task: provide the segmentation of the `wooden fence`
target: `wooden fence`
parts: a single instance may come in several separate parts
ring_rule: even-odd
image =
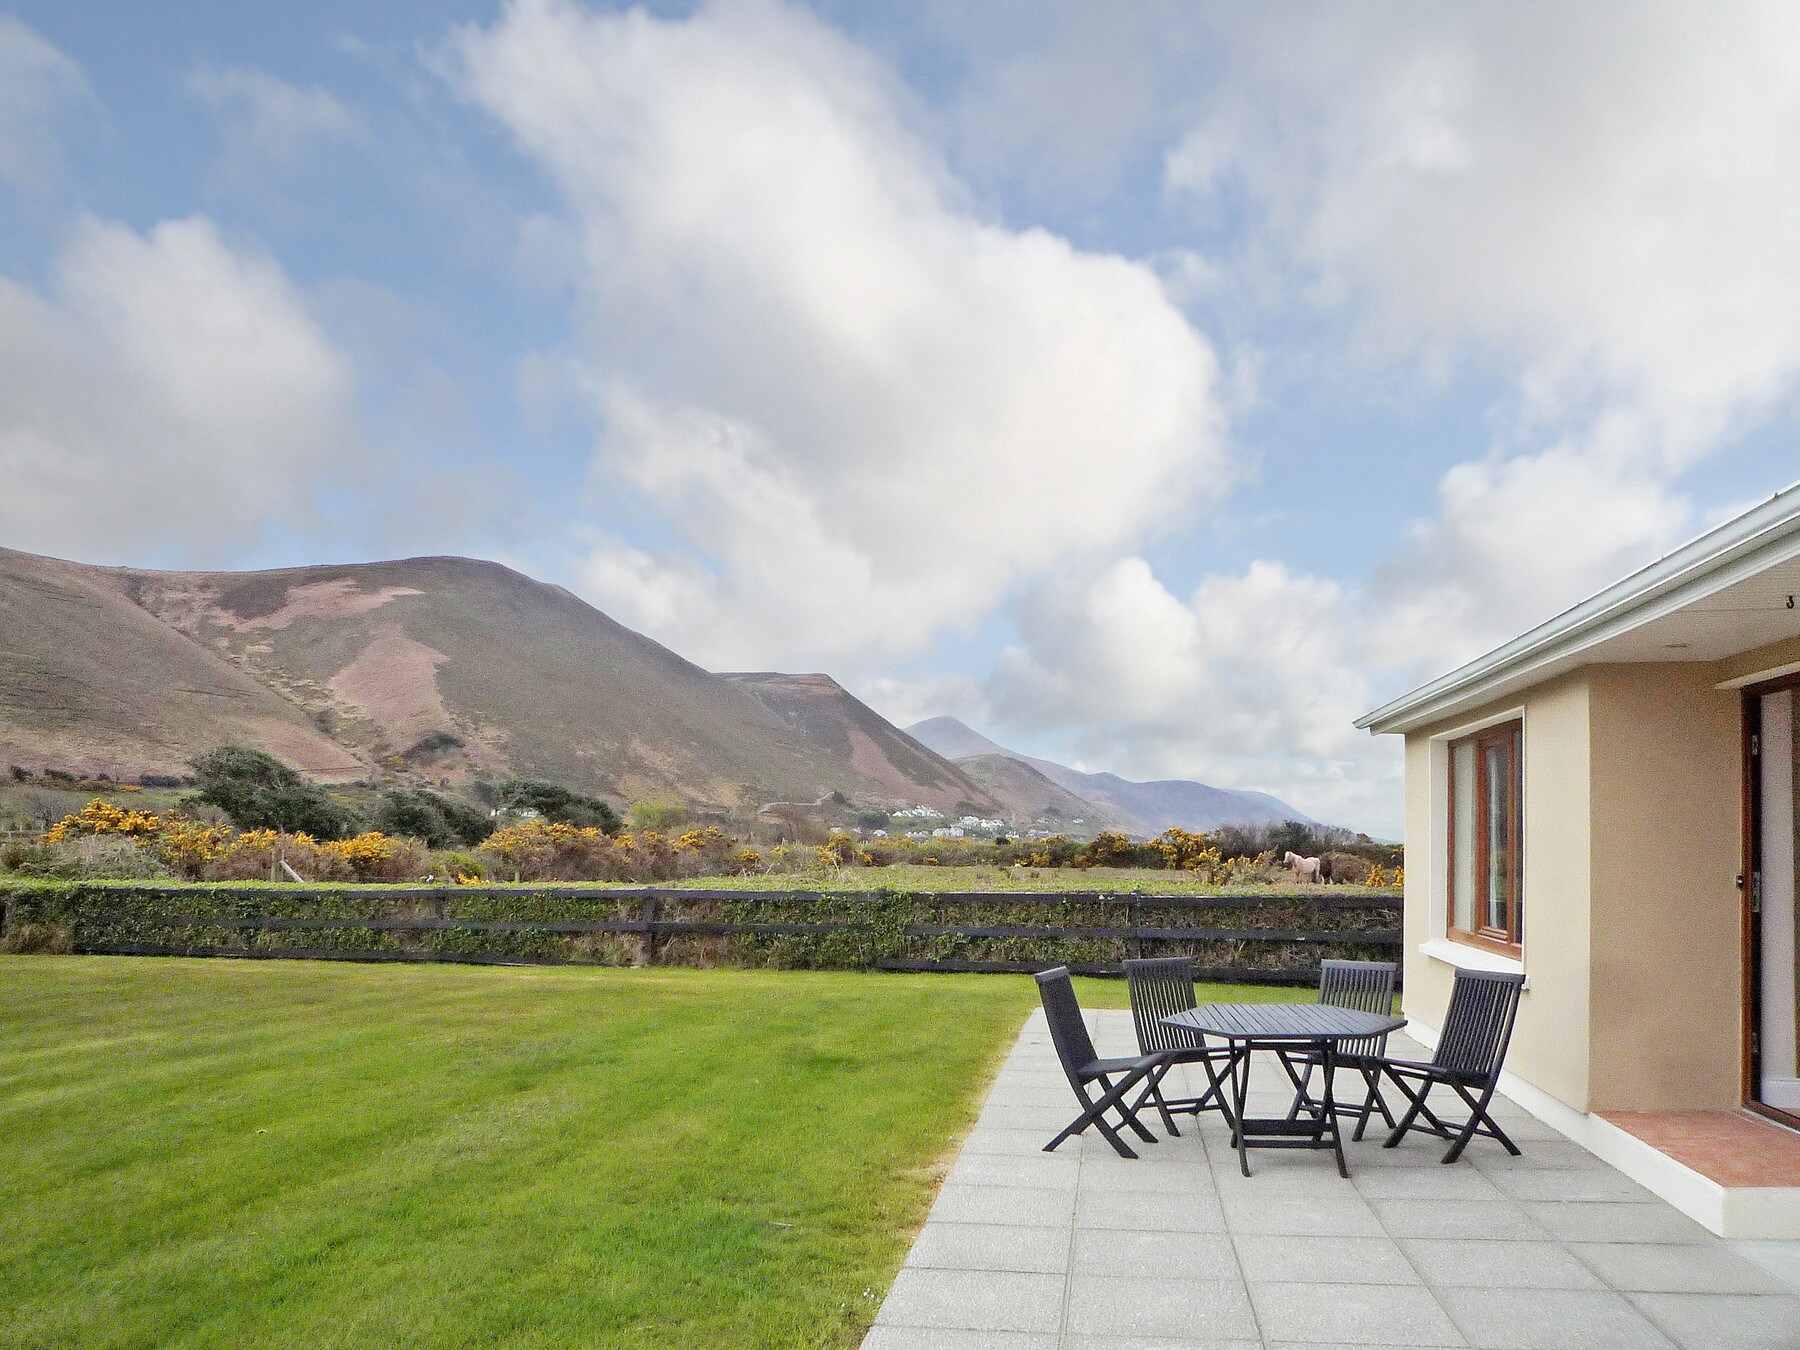
[[[1119,959],[1190,950],[1204,979],[1302,984],[1317,980],[1317,957],[1294,958],[1321,949],[1383,958],[1402,943],[1397,923],[1400,898],[1348,888],[1207,895],[1147,895],[1088,892],[807,892],[639,888],[531,887],[194,888],[134,885],[116,892],[126,908],[142,911],[121,921],[100,887],[86,889],[83,903],[68,910],[69,949],[96,954],[191,955],[375,961],[451,961],[487,964],[558,964],[589,959],[594,938],[629,939],[633,951],[613,963],[690,964],[692,939],[742,941],[749,948],[837,944],[834,962],[898,971],[1019,972],[1065,961],[1080,974],[1119,975]],[[966,947],[1005,948],[1010,939],[1029,944],[1030,957],[968,957]],[[1244,919],[1275,908],[1304,919],[1268,927]],[[1205,952],[1219,953],[1220,943],[1253,959],[1205,964]],[[469,917],[468,909],[539,912],[535,917]],[[308,932],[339,939],[289,945]],[[978,919],[948,917],[961,909],[983,911]],[[754,912],[778,908],[788,913],[759,919]],[[577,918],[568,910],[611,910]],[[1105,959],[1083,959],[1099,948]],[[1254,960],[1265,951],[1280,960]]]

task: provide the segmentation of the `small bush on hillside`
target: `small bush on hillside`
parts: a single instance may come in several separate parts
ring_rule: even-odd
[[[492,822],[486,812],[460,801],[421,788],[397,788],[383,795],[373,822],[379,831],[388,835],[415,838],[435,849],[479,845],[492,831]]]
[[[679,828],[689,820],[690,814],[685,806],[678,802],[668,800],[648,799],[632,803],[625,814],[625,826],[634,832],[650,831],[667,834]]]
[[[608,834],[616,833],[622,825],[617,812],[605,801],[546,781],[511,779],[501,784],[496,792],[498,804],[506,808],[536,810],[546,821],[599,830]]]
[[[218,806],[239,830],[271,830],[304,833],[318,839],[340,839],[355,833],[360,827],[354,813],[321,788],[307,781],[294,769],[260,750],[227,744],[192,760],[197,785],[192,800]]]

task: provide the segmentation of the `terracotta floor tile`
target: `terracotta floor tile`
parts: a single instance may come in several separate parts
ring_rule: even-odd
[[[1603,1118],[1726,1188],[1800,1186],[1800,1133],[1744,1111],[1633,1112],[1604,1112]]]

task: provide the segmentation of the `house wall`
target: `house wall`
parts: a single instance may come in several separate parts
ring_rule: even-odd
[[[1590,1061],[1589,1028],[1590,837],[1589,691],[1582,672],[1407,735],[1407,786],[1404,1011],[1434,1028],[1441,1026],[1457,967],[1426,949],[1441,930],[1445,842],[1441,774],[1434,762],[1434,743],[1513,708],[1523,708],[1523,840],[1524,950],[1529,986],[1522,996],[1508,1069],[1576,1109],[1588,1110]]]
[[[1441,953],[1445,828],[1440,748],[1445,740],[1512,708],[1523,710],[1524,966],[1528,979],[1508,1060],[1508,1070],[1577,1110],[1657,1110],[1733,1106],[1739,1102],[1741,986],[1739,905],[1741,757],[1738,693],[1715,687],[1730,674],[1709,663],[1656,663],[1590,667],[1407,735],[1405,1011],[1431,1027],[1440,1027],[1457,967]]]
[[[1741,867],[1741,727],[1739,694],[1714,687],[1723,677],[1713,665],[1671,663],[1601,666],[1588,671],[1592,790],[1588,808],[1592,841],[1589,1110],[1665,1110],[1736,1106],[1741,1099],[1741,899],[1734,880]]]

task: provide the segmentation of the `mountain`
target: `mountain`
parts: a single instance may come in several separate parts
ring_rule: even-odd
[[[954,717],[940,716],[911,725],[906,732],[925,746],[966,767],[972,760],[1003,756],[1027,765],[1080,799],[1111,812],[1119,828],[1138,835],[1155,835],[1172,826],[1195,831],[1213,830],[1221,826],[1271,824],[1289,820],[1313,823],[1306,816],[1267,793],[1219,788],[1185,779],[1137,783],[1110,773],[1088,773],[1012,751],[981,735]]]
[[[1003,803],[1006,820],[1070,828],[1072,832],[1085,835],[1105,829],[1132,831],[1138,823],[1112,808],[1086,800],[1057,783],[1024,760],[1000,753],[971,755],[953,761],[992,796]]]
[[[827,747],[834,756],[851,764],[892,798],[910,798],[908,804],[932,806],[947,813],[988,813],[1001,806],[969,773],[900,731],[851,694],[828,675],[761,672],[722,673],[720,677],[753,695],[803,742]]]
[[[878,805],[930,804],[947,811],[979,787],[858,703],[861,737],[835,736],[784,715],[747,683],[712,674],[607,617],[570,593],[494,563],[447,557],[237,573],[170,572],[94,567],[0,549],[0,763],[110,774],[181,773],[190,756],[227,740],[263,747],[327,782],[396,773],[461,782],[476,777],[539,776],[620,799],[668,795],[704,807],[753,806],[771,800],[815,800],[833,791]]]
[[[192,754],[227,740],[265,747],[309,774],[329,780],[359,777],[366,769],[366,760],[323,733],[304,710],[138,606],[129,598],[122,573],[0,550],[0,764],[65,768],[88,774],[182,773]]]

